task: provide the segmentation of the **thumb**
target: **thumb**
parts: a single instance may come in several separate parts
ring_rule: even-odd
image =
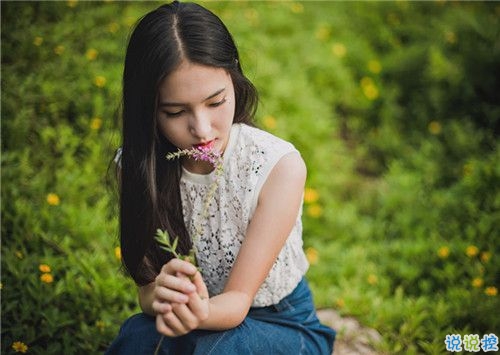
[[[195,286],[196,286],[197,292],[202,299],[208,299],[209,295],[208,290],[201,274],[198,270],[194,276],[193,275],[192,281]]]

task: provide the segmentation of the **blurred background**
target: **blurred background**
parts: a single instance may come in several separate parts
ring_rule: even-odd
[[[304,244],[311,265],[308,276],[318,308],[331,308],[380,332],[384,340],[376,346],[381,354],[444,354],[446,334],[500,334],[499,307],[500,158],[498,137],[500,129],[500,4],[495,2],[291,2],[202,2],[223,19],[237,41],[245,72],[260,91],[261,100],[257,118],[258,126],[294,143],[309,166],[304,209]],[[154,2],[1,2],[1,218],[1,267],[2,353],[61,354],[99,354],[105,350],[126,318],[138,310],[135,285],[121,273],[117,226],[117,193],[111,160],[120,142],[120,93],[124,54],[128,36],[135,21],[162,3]]]

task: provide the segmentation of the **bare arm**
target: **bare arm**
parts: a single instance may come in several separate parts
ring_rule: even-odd
[[[156,315],[156,312],[152,309],[152,304],[154,300],[154,290],[155,284],[153,281],[152,283],[142,286],[140,286],[138,292],[139,304],[143,312],[152,316]]]
[[[232,328],[240,324],[247,314],[255,295],[268,274],[271,268],[284,245],[296,221],[301,204],[306,175],[306,167],[300,155],[294,153],[285,155],[274,167],[263,186],[260,194],[255,212],[250,223],[245,237],[223,293],[210,299],[209,312],[208,318],[200,324],[199,328],[203,329],[220,330]]]

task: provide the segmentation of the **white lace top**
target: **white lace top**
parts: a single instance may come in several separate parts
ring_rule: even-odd
[[[229,141],[224,154],[223,175],[218,177],[217,191],[211,200],[208,211],[209,218],[203,218],[203,205],[208,191],[216,176],[215,172],[205,175],[194,174],[183,169],[180,187],[183,207],[184,219],[189,232],[192,238],[201,227],[202,235],[194,238],[199,266],[211,296],[221,294],[246,233],[247,228],[256,207],[260,190],[272,169],[282,156],[291,152],[297,152],[293,145],[264,131],[242,124],[234,124],[231,130]],[[300,210],[295,225],[269,274],[255,296],[252,306],[259,307],[275,304],[292,292],[307,270],[309,265],[302,249],[302,227]]]

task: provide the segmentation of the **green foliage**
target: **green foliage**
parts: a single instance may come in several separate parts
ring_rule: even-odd
[[[500,84],[499,5],[493,2],[302,2],[206,2],[207,6],[222,17],[239,45],[242,64],[262,96],[257,118],[260,126],[294,143],[301,152],[309,169],[304,210],[304,242],[311,265],[308,275],[318,307],[335,307],[344,314],[351,314],[383,334],[382,352],[411,354],[444,352],[445,334],[500,333],[498,294],[500,272],[498,234],[500,227],[500,157],[498,140],[500,111],[497,97]],[[72,2],[2,2],[2,232],[2,353],[11,353],[14,341],[23,341],[33,354],[57,354],[102,353],[116,334],[122,321],[138,309],[134,284],[120,273],[120,263],[117,257],[117,194],[110,160],[119,144],[118,116],[123,55],[131,26],[142,14],[160,4],[149,2],[106,3]]]

